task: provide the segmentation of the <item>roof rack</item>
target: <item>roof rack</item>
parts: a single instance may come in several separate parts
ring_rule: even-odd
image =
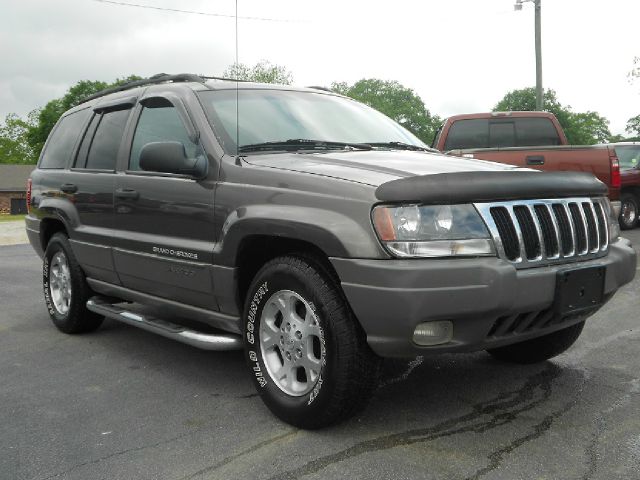
[[[172,74],[159,73],[148,78],[140,80],[131,81],[118,86],[105,89],[84,98],[77,103],[78,105],[97,98],[113,93],[123,91],[142,86],[162,83],[167,82],[190,82],[205,83],[206,79],[215,77],[204,77],[193,74]]]
[[[309,86],[305,88],[318,90],[334,93],[330,88],[322,86]]]

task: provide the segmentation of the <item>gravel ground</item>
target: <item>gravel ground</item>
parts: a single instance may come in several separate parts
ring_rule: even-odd
[[[533,366],[515,366],[498,363],[485,354],[454,355],[387,363],[381,384],[366,412],[339,426],[315,432],[299,431],[273,418],[256,395],[239,352],[207,353],[110,320],[94,334],[67,336],[53,328],[45,310],[40,287],[40,261],[28,246],[0,247],[0,479],[18,479],[320,479],[367,478],[394,479],[640,479],[640,296],[640,275],[588,322],[582,336],[570,351],[549,362]],[[640,244],[640,229],[627,235]]]

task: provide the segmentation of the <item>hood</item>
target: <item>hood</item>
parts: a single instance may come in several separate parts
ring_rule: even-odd
[[[307,153],[289,153],[254,155],[245,157],[246,162],[253,165],[332,177],[375,186],[394,180],[408,177],[447,173],[490,171],[511,171],[518,167],[481,160],[446,155],[433,152],[385,150],[373,150],[371,151],[335,151]]]

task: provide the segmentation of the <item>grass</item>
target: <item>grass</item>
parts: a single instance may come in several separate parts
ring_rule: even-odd
[[[5,222],[17,221],[24,220],[24,219],[26,215],[22,214],[23,215],[0,215],[0,223]]]

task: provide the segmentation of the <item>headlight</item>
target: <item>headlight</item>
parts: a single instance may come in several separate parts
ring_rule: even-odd
[[[495,250],[489,232],[477,211],[471,204],[458,205],[427,206],[421,205],[378,206],[373,209],[372,216],[374,227],[384,246],[394,255],[400,257],[480,256],[495,255]]]

